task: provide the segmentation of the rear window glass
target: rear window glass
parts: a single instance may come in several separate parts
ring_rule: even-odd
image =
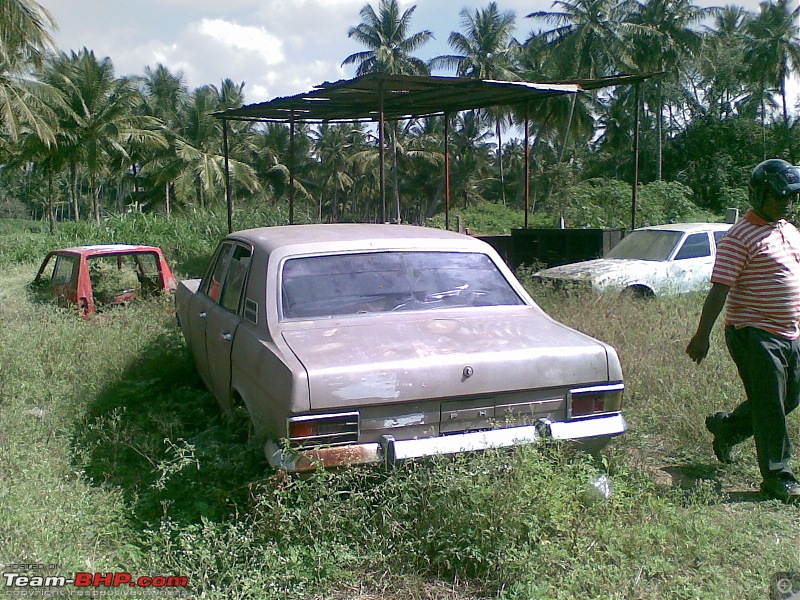
[[[407,251],[333,255],[289,259],[284,264],[282,272],[282,299],[283,319],[320,318],[332,316],[401,311],[431,310],[445,308],[508,305],[519,305],[524,303],[488,256],[478,253],[432,252]]]

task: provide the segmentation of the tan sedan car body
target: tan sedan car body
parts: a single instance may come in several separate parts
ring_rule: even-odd
[[[600,446],[627,428],[620,411],[623,385],[620,363],[613,348],[552,320],[535,303],[490,246],[469,236],[415,226],[335,224],[261,228],[234,233],[221,242],[203,280],[182,280],[176,294],[178,319],[201,376],[225,411],[240,401],[246,406],[272,466],[293,470],[345,464],[385,462],[528,443],[544,435]]]

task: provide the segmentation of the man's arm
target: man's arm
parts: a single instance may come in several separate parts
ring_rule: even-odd
[[[698,364],[704,359],[709,350],[709,340],[711,331],[726,301],[730,288],[729,286],[719,283],[714,283],[705,300],[697,330],[687,346],[686,351],[692,361]]]

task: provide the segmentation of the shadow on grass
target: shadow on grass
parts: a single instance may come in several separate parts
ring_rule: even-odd
[[[238,512],[247,501],[252,483],[264,478],[267,467],[257,447],[248,437],[248,425],[222,414],[213,398],[200,381],[190,356],[178,332],[167,332],[157,339],[117,378],[100,391],[89,406],[86,417],[77,424],[73,440],[75,466],[97,485],[113,486],[121,490],[133,512],[134,518],[142,527],[158,523],[164,516],[175,522],[198,523],[201,518],[219,519]]]
[[[691,492],[695,490],[705,482],[710,482],[721,503],[730,504],[757,502],[763,500],[758,490],[749,491],[741,490],[731,491],[723,482],[724,477],[720,477],[720,465],[716,463],[687,462],[669,466],[662,469],[672,478],[672,486],[686,492]]]

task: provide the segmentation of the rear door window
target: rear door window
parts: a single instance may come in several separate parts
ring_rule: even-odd
[[[239,312],[246,281],[249,269],[252,250],[247,246],[233,242],[225,242],[221,247],[214,261],[202,283],[200,289],[221,306],[232,312]]]

